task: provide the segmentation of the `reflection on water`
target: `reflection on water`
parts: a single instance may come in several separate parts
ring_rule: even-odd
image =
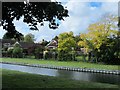
[[[44,68],[30,67],[26,66],[14,65],[6,64],[2,64],[2,68],[7,69],[20,71],[25,72],[37,74],[52,76],[62,77],[76,80],[88,81],[93,82],[100,82],[105,83],[118,84],[118,81],[120,81],[119,75],[105,74],[96,73],[82,72],[70,71],[62,70],[50,69]],[[1,63],[0,65],[1,67]]]

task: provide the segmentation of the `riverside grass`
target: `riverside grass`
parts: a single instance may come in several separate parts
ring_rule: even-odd
[[[118,67],[120,66],[116,65],[108,65],[93,63],[86,62],[78,61],[80,62],[74,61],[63,61],[51,60],[47,60],[35,59],[21,58],[0,58],[0,61],[7,62],[14,62],[19,63],[34,64],[40,64],[45,65],[60,66],[72,67],[87,68],[101,69],[110,70],[118,70],[119,68]]]
[[[115,88],[113,89],[118,88],[118,85],[109,84],[103,83],[97,83],[93,82],[81,81],[74,80],[63,78],[56,77],[50,76],[46,76],[35,74],[31,74],[23,72],[10,70],[3,69],[0,69],[1,70],[2,70],[2,86],[3,90],[5,88]]]

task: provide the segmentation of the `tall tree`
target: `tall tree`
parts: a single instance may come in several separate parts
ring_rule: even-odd
[[[43,26],[45,21],[48,21],[49,23],[49,27],[52,29],[56,29],[59,25],[59,23],[56,23],[57,18],[59,20],[64,20],[63,18],[68,16],[68,10],[64,8],[61,4],[62,3],[55,2],[51,2],[51,1],[49,2],[30,2],[26,3],[22,2],[3,2],[2,5],[2,23],[3,29],[4,29],[9,33],[6,35],[12,35],[11,37],[16,37],[14,36],[15,34],[17,39],[18,38],[19,41],[20,39],[21,33],[18,32],[15,27],[13,20],[20,20],[21,17],[24,17],[23,22],[28,24],[29,25],[31,30],[38,30],[37,26],[38,22],[41,26]]]
[[[74,39],[76,43],[75,50],[78,50],[82,47],[78,46],[78,42],[81,41],[80,34],[75,36],[74,35]]]
[[[72,54],[76,54],[74,52],[74,50],[76,43],[74,39],[74,37],[73,32],[67,32],[69,33],[66,32],[61,34],[58,36],[58,56],[59,60],[72,60],[76,59],[72,57]]]
[[[35,41],[34,36],[34,35],[30,33],[26,35],[25,34],[24,41],[25,42],[29,42],[34,43],[34,39]]]
[[[105,16],[99,21],[95,23],[90,25],[88,28],[88,33],[84,34],[81,34],[82,41],[81,41],[78,43],[79,45],[84,47],[89,49],[88,50],[88,51],[91,50],[92,50],[94,55],[96,56],[96,60],[99,60],[102,54],[104,56],[101,52],[101,47],[103,44],[108,45],[107,41],[108,42],[109,40],[109,44],[113,45],[111,44],[113,43],[110,43],[109,39],[112,38],[114,37],[112,36],[117,36],[118,31],[117,28],[117,17],[112,15],[108,15],[106,16]]]
[[[14,35],[11,34],[7,32],[3,35],[2,39],[10,39],[18,41],[23,41],[24,37],[22,34],[18,33],[17,33]],[[19,37],[19,38],[18,39],[18,37]]]
[[[43,39],[42,40],[41,42],[40,40],[40,44],[44,46],[46,46],[49,42]]]
[[[55,40],[58,41],[58,36],[56,36],[51,40]]]

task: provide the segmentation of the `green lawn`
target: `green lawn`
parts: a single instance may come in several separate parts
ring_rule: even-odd
[[[34,74],[24,73],[25,72],[14,71],[10,70],[2,69],[2,88],[118,88],[118,85],[109,84],[101,83],[94,83],[96,82],[92,83],[94,82],[81,81],[73,80],[62,78],[50,76],[46,76]]]
[[[18,62],[22,63],[35,64],[43,64],[57,66],[65,66],[74,67],[78,67],[85,68],[83,67],[90,68],[102,69],[111,70],[118,70],[118,65],[106,65],[100,64],[90,63],[79,61],[80,62],[74,61],[62,61],[48,60],[43,60],[31,59],[23,58],[25,59],[21,58],[22,59],[18,58],[1,58],[0,61],[2,61],[6,62],[4,61],[9,62]]]

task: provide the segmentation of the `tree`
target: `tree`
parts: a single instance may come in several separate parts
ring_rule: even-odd
[[[42,47],[36,47],[34,53],[35,51],[35,58],[38,59],[43,59],[43,54],[44,48]]]
[[[118,29],[117,31],[117,26],[116,21],[117,23],[117,17],[112,15],[109,15],[105,16],[99,21],[95,23],[90,25],[88,28],[88,33],[84,34],[81,34],[80,38],[83,40],[78,43],[79,45],[84,47],[87,48],[88,48],[88,52],[91,51],[92,51],[92,53],[96,58],[95,57],[96,62],[100,60],[103,60],[103,58],[100,58],[104,56],[105,56],[107,60],[112,58],[110,57],[107,58],[105,55],[105,53],[100,53],[102,52],[101,48],[102,46],[106,47],[107,52],[109,50],[108,48],[110,47],[107,47],[108,44],[112,46],[113,46],[111,41],[108,41],[114,38],[113,37],[113,36],[117,37]],[[108,52],[107,55],[109,56]]]
[[[74,36],[76,43],[77,43],[81,40],[80,35],[81,34]]]
[[[101,61],[106,63],[109,64],[115,64],[120,65],[120,46],[119,48],[120,43],[118,42],[120,42],[120,38],[119,38],[115,36],[112,37],[114,38],[108,38],[107,41],[100,46],[100,53],[99,51],[100,55]]]
[[[24,37],[22,34],[15,33],[17,34],[15,35],[13,35],[7,32],[3,35],[3,39],[9,39],[19,41],[23,41]],[[17,38],[18,36],[20,39],[20,40]]]
[[[41,45],[46,46],[49,42],[43,39],[42,40],[40,43]]]
[[[58,36],[55,36],[52,40],[58,41]]]
[[[75,49],[76,51],[80,48],[81,48],[78,44],[79,41],[81,41],[80,34],[75,36],[74,35],[74,39],[76,43]]]
[[[59,60],[64,60],[62,61],[67,60],[75,60],[74,56],[75,52],[74,50],[76,43],[74,39],[73,32],[69,32],[69,33],[66,32],[61,34],[58,36],[58,56]]]
[[[3,29],[5,29],[6,30],[8,34],[5,35],[9,36],[10,34],[10,37],[15,38],[17,38],[19,41],[21,38],[22,33],[18,32],[15,27],[13,20],[20,20],[21,17],[24,17],[23,22],[28,24],[29,25],[31,30],[38,30],[37,26],[36,26],[39,22],[41,26],[43,26],[45,21],[48,21],[49,23],[49,27],[52,29],[56,29],[59,25],[60,24],[56,23],[57,18],[59,20],[64,20],[64,17],[68,17],[68,10],[64,8],[61,4],[62,3],[55,2],[51,2],[51,1],[49,2],[30,2],[26,3],[25,1],[25,3],[21,2],[3,2],[2,5],[2,23]]]
[[[26,35],[25,34],[24,41],[25,42],[27,42],[34,43],[34,39],[35,41],[34,36],[34,35],[30,33]]]

